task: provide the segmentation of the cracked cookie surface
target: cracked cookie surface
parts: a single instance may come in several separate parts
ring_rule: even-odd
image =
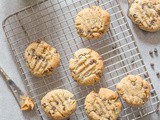
[[[82,37],[84,37],[88,39],[97,39],[102,37],[106,32],[109,28],[110,24],[110,14],[105,10],[104,10],[98,6],[91,6],[93,7],[83,9],[83,10],[78,13],[75,20],[75,24],[77,31],[78,34]]]
[[[43,41],[37,41],[32,43],[26,48],[25,52],[25,56],[26,64],[29,69],[30,72],[36,76],[40,76],[39,77],[47,75],[52,73],[56,67],[57,68],[60,64],[60,57],[56,49],[54,48],[50,45]]]
[[[72,77],[75,81],[82,85],[92,85],[100,80],[102,75],[103,71],[104,68],[102,59],[100,55],[96,52],[90,49],[86,48],[82,48],[75,52],[74,57],[75,58],[71,58],[69,62],[69,66]]]
[[[116,87],[116,91],[120,94],[122,98],[128,105],[133,106],[141,106],[145,104],[148,100],[150,95],[150,88],[149,83],[141,78],[140,76],[136,75],[128,75],[128,76],[123,78],[117,85]]]
[[[160,29],[160,0],[134,0],[134,1],[131,5],[129,9],[129,16],[133,22],[139,26],[139,28],[141,28],[143,30],[151,32],[159,31]]]
[[[48,93],[42,98],[41,103],[42,107],[44,111],[48,117],[56,120],[63,119],[69,117],[72,113],[76,111],[76,105],[77,107],[76,100],[73,99],[74,95],[70,92],[66,90],[62,89],[55,89],[57,90],[53,90]]]
[[[99,93],[97,93],[93,91],[89,93],[86,97],[84,105],[85,105],[85,111],[87,115],[90,120],[116,120],[118,117],[122,109],[122,105],[121,102],[118,101],[118,95],[116,93],[109,89],[105,88],[100,88]]]

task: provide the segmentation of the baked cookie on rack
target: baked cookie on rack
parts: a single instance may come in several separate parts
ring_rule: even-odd
[[[77,105],[76,100],[73,99],[74,95],[70,92],[64,89],[55,89],[57,90],[53,90],[49,92],[42,98],[41,102],[42,108],[48,117],[56,120],[63,119],[67,118],[68,117],[73,113],[76,111],[76,107]]]
[[[110,14],[105,10],[104,10],[98,6],[91,6],[93,7],[83,9],[83,10],[78,13],[75,20],[75,24],[77,31],[78,34],[82,37],[84,37],[88,39],[98,39],[102,37],[106,32],[109,28],[110,24]]]
[[[158,31],[160,30],[160,0],[134,0],[134,1],[131,5],[129,9],[129,16],[133,22],[134,23],[138,25],[139,27],[140,28],[145,31],[153,32]]]
[[[93,91],[89,93],[86,97],[84,105],[85,109],[85,111],[87,115],[90,120],[116,120],[118,117],[122,109],[122,103],[118,101],[118,95],[116,93],[109,89],[105,88],[100,88],[99,92],[97,93]]]
[[[136,75],[129,75],[125,77],[116,85],[116,91],[120,94],[122,98],[128,105],[133,106],[141,106],[145,104],[148,100],[150,96],[150,87],[149,83],[141,78],[140,76]]]
[[[32,43],[26,48],[25,52],[25,56],[26,64],[29,69],[30,72],[36,76],[40,76],[39,77],[47,75],[52,73],[54,69],[58,67],[60,64],[60,57],[57,51],[57,50],[47,43],[43,41],[37,41]]]
[[[71,58],[69,62],[69,68],[73,79],[77,82],[82,85],[86,85],[87,86],[92,85],[100,80],[103,72],[104,66],[103,67],[103,62],[101,57],[98,53],[93,50],[86,48],[82,48],[75,52],[74,57],[75,58]]]

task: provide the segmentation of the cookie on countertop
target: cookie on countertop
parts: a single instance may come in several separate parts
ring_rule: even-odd
[[[42,98],[41,102],[42,108],[48,117],[56,120],[63,119],[68,117],[73,113],[76,111],[76,107],[77,105],[76,100],[73,99],[74,95],[70,92],[66,90],[62,89],[55,89],[57,90],[53,90],[49,92]]]
[[[89,93],[86,97],[84,105],[85,105],[84,108],[85,106],[85,111],[87,115],[90,120],[116,120],[118,117],[122,109],[122,103],[118,101],[118,95],[116,93],[109,89],[105,88],[100,88],[99,93],[97,93],[93,91]]]
[[[86,85],[87,86],[92,85],[100,80],[102,75],[103,71],[104,68],[102,59],[100,55],[96,52],[88,48],[83,48],[78,50],[77,50],[74,55],[74,58],[71,58],[69,62],[69,68],[73,79],[77,82],[82,85]]]
[[[128,105],[133,106],[141,106],[145,104],[148,100],[150,96],[150,87],[149,83],[141,78],[140,76],[136,75],[129,75],[125,77],[116,85],[116,91],[120,94],[122,98]]]
[[[47,43],[43,41],[37,41],[32,43],[26,48],[25,52],[25,56],[26,64],[29,69],[30,72],[36,76],[40,76],[39,77],[47,75],[52,73],[56,67],[57,68],[60,64],[60,57],[58,52],[57,51],[57,50]]]
[[[88,39],[98,39],[102,37],[106,32],[109,28],[110,24],[110,14],[105,10],[104,10],[98,6],[91,6],[93,7],[83,9],[83,10],[78,13],[75,20],[75,24],[77,31],[78,34],[82,37],[84,37]]]
[[[129,9],[129,16],[133,22],[134,23],[138,25],[139,27],[140,28],[145,31],[153,32],[158,31],[160,30],[160,0],[134,0],[134,1],[131,5]]]

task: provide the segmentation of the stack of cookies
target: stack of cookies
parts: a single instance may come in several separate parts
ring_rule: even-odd
[[[149,83],[144,80],[139,76],[129,75],[121,80],[117,85],[116,89],[117,93],[109,89],[105,88],[100,88],[98,93],[94,91],[90,92],[86,97],[84,104],[85,111],[87,115],[90,120],[116,120],[121,112],[122,108],[122,103],[118,99],[118,93],[128,105],[133,106],[141,106],[145,104],[149,99],[150,91]],[[75,52],[74,56],[70,59],[69,63],[69,67],[71,74],[72,78],[80,85],[85,86],[89,86],[93,85],[98,82],[101,78],[103,73],[104,67],[103,61],[101,56],[95,51],[88,48],[81,48]],[[57,50],[46,42],[37,40],[37,41],[32,43],[26,48],[25,52],[25,56],[26,64],[29,70],[32,74],[36,76],[41,77],[51,74],[54,70],[56,68],[60,65],[60,56]],[[79,36],[92,40],[98,39],[102,37],[106,33],[109,28],[110,24],[110,14],[105,10],[104,10],[98,6],[92,6],[94,7],[87,8],[79,12],[75,20],[75,25]],[[58,120],[68,118],[71,114],[75,112],[77,107],[77,103],[72,93],[66,90],[62,89],[56,89],[49,92],[42,98],[41,102],[42,108],[48,117]]]

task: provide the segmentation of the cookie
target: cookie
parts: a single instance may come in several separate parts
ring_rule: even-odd
[[[21,105],[21,109],[22,111],[33,110],[35,105],[33,99],[26,96],[21,96],[21,101],[22,99]]]
[[[55,89],[57,90],[53,90],[48,93],[42,98],[41,102],[42,108],[48,117],[56,120],[63,119],[68,117],[73,113],[76,111],[76,107],[77,105],[76,100],[73,99],[74,95],[68,91],[63,89]]]
[[[89,93],[86,97],[84,105],[85,105],[84,108],[85,106],[85,111],[87,115],[90,120],[116,120],[118,117],[122,109],[122,105],[121,102],[118,101],[118,95],[116,93],[109,89],[105,88],[100,88],[99,93],[97,93],[93,91]]]
[[[105,10],[104,10],[98,6],[91,6],[93,7],[83,9],[83,10],[78,13],[75,20],[75,24],[77,31],[78,34],[82,37],[84,37],[88,39],[97,39],[102,37],[106,32],[109,28],[110,24],[110,14]]]
[[[60,57],[56,49],[54,48],[50,45],[43,41],[37,41],[32,43],[26,48],[25,52],[25,56],[26,64],[29,69],[30,72],[36,76],[37,76],[41,77],[52,73],[54,69],[58,67],[60,64]]]
[[[128,105],[133,106],[141,106],[145,104],[148,100],[150,95],[150,88],[149,83],[141,78],[140,76],[136,75],[129,75],[125,77],[117,84],[116,89],[116,91],[120,94],[122,98]]]
[[[69,62],[69,66],[71,73],[73,79],[77,82],[82,85],[86,85],[87,86],[92,85],[100,80],[102,75],[103,71],[104,68],[102,59],[100,55],[96,52],[90,49],[86,48],[82,48],[75,52],[74,57],[75,58],[71,58]]]
[[[134,0],[134,1],[131,5],[129,9],[129,16],[133,22],[134,23],[138,25],[139,27],[140,28],[145,31],[153,32],[158,31],[160,30],[160,0]]]

